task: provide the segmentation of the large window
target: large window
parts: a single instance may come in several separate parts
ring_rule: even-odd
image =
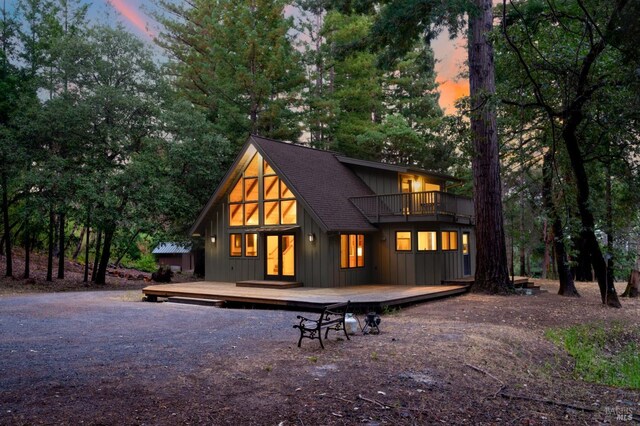
[[[259,226],[261,218],[264,225],[297,224],[297,203],[294,195],[288,187],[276,174],[274,169],[256,153],[242,175],[238,180],[229,194],[229,226]],[[262,194],[260,188],[260,182],[262,186]],[[259,169],[262,164],[262,173]]]
[[[364,267],[364,235],[360,234],[343,234],[341,237],[341,268],[355,268]]]
[[[437,250],[437,233],[434,231],[418,231],[417,236],[417,246],[418,244],[417,251],[433,251]]]
[[[457,231],[444,231],[441,233],[442,247],[442,251],[453,251],[458,250],[458,235]]]
[[[263,186],[264,212],[264,225],[293,224],[297,224],[297,204],[294,195],[284,182],[276,175],[272,167],[264,160],[263,171],[264,169]]]
[[[412,251],[412,231],[396,231],[396,251]]]

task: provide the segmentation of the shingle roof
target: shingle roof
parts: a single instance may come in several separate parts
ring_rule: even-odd
[[[376,230],[351,202],[348,198],[358,196],[373,195],[372,190],[354,173],[336,158],[336,154],[329,151],[324,151],[256,136],[251,136],[250,140],[260,149],[267,160],[308,207],[326,231],[359,231],[363,232]]]
[[[152,252],[152,254],[182,254],[191,252],[191,244],[183,245],[179,243],[171,242],[161,242]]]

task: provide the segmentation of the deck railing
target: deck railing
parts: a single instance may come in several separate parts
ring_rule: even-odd
[[[384,219],[391,219],[398,216],[430,216],[443,215],[473,220],[474,216],[473,202],[470,198],[444,192],[434,191],[421,192],[385,194],[349,198],[353,204],[372,222],[379,222]]]

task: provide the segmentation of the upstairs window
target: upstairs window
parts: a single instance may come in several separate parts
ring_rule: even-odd
[[[259,154],[255,154],[242,174],[228,195],[229,207],[229,225],[233,227],[242,226],[277,225],[297,224],[297,201],[292,191],[280,178],[275,171]]]

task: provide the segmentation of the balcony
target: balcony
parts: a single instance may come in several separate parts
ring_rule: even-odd
[[[444,221],[466,223],[472,224],[474,220],[474,211],[473,202],[470,198],[444,192],[430,191],[424,192],[386,194],[356,197],[349,199],[368,220],[373,223],[408,221]]]

